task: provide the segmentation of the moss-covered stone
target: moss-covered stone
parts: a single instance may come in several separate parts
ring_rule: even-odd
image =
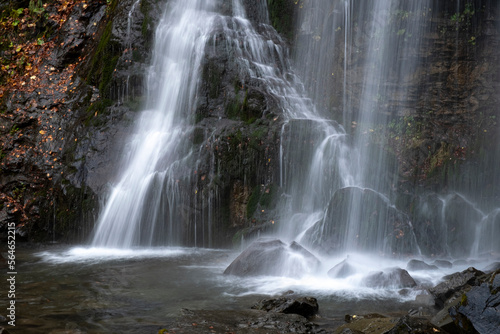
[[[268,0],[268,7],[269,15],[271,23],[276,30],[278,32],[282,35],[291,40],[293,37],[293,23],[295,7],[299,5],[297,0]]]
[[[103,98],[110,98],[110,89],[113,73],[115,70],[120,55],[122,50],[119,43],[112,41],[112,30],[113,24],[112,20],[109,20],[103,32],[98,45],[93,55],[87,78],[87,83],[92,85],[98,87]]]

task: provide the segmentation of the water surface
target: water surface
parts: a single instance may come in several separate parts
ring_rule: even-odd
[[[359,285],[363,272],[396,265],[404,268],[406,262],[380,259],[376,260],[353,255],[352,259],[361,269],[362,273],[342,280],[329,279],[325,271],[341,259],[322,259],[323,265],[320,271],[300,278],[270,277],[241,278],[223,275],[223,271],[239,253],[235,251],[192,248],[164,248],[117,250],[101,248],[72,248],[57,246],[44,246],[39,249],[19,249],[17,253],[18,273],[16,280],[16,328],[5,325],[11,333],[62,333],[69,330],[73,333],[156,333],[159,329],[172,327],[182,308],[217,310],[234,310],[247,309],[262,298],[292,290],[298,295],[308,295],[318,298],[321,317],[342,319],[345,314],[358,314],[370,312],[387,313],[406,313],[409,309],[419,307],[414,301],[416,295],[422,293],[421,288],[403,292],[399,289],[374,289],[364,288]],[[446,273],[458,271],[464,268],[455,267],[447,271],[421,272],[410,273],[416,280],[425,285],[434,284]]]

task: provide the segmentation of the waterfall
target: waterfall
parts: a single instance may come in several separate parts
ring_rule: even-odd
[[[257,87],[268,103],[280,113],[280,198],[277,210],[278,237],[298,241],[313,250],[330,254],[357,252],[384,255],[447,255],[462,257],[499,248],[487,234],[498,231],[498,207],[493,201],[480,207],[472,192],[457,177],[448,182],[449,188],[439,193],[425,192],[401,193],[400,185],[411,169],[400,164],[397,148],[403,137],[416,147],[425,147],[425,138],[419,137],[417,116],[426,108],[433,109],[435,98],[429,90],[422,74],[429,60],[424,49],[436,27],[432,20],[437,4],[431,0],[406,2],[395,0],[366,1],[346,0],[301,2],[292,63],[284,42],[269,23],[265,1],[258,1],[250,18],[241,0],[230,1],[180,0],[168,2],[165,12],[156,30],[152,64],[147,74],[147,103],[137,119],[120,169],[98,220],[92,245],[128,248],[132,246],[179,245],[211,246],[213,229],[211,220],[219,200],[218,188],[213,186],[213,196],[199,196],[196,175],[199,168],[209,168],[208,178],[217,174],[217,157],[213,146],[210,161],[200,162],[200,148],[193,144],[194,116],[199,101],[198,92],[205,59],[222,51],[233,66],[238,87]],[[217,141],[217,137],[205,132],[204,150]],[[214,119],[229,118],[221,106],[210,115]],[[499,159],[497,154],[479,168],[488,169]],[[409,103],[422,96],[426,97],[421,105]],[[270,108],[262,105],[264,118]],[[432,235],[437,246],[426,241]],[[488,245],[480,244],[481,239],[488,240]],[[425,226],[431,220],[432,229]]]
[[[421,130],[426,124],[425,116],[443,105],[432,93],[439,85],[432,86],[427,80],[439,80],[429,67],[430,54],[425,45],[439,34],[456,39],[447,44],[456,48],[451,68],[456,70],[455,90],[465,89],[459,79],[458,58],[464,43],[475,45],[475,36],[469,36],[475,11],[472,3],[439,4],[435,1],[410,2],[387,0],[372,2],[343,0],[323,2],[305,1],[297,22],[297,42],[294,60],[297,68],[319,113],[342,121],[346,145],[340,146],[349,153],[344,156],[337,149],[314,147],[312,152],[294,142],[317,142],[323,128],[308,124],[291,137],[288,156],[293,148],[305,152],[292,159],[300,163],[300,156],[311,163],[293,172],[289,204],[285,211],[293,213],[287,218],[297,226],[294,230],[304,244],[323,252],[336,253],[359,251],[389,255],[423,254],[431,256],[440,255],[458,257],[475,256],[485,252],[498,252],[498,245],[491,243],[491,232],[498,236],[498,197],[492,189],[498,189],[498,172],[491,171],[498,162],[498,148],[490,147],[491,154],[475,166],[457,164],[442,172],[446,177],[442,190],[436,193],[406,186],[406,193],[402,193],[401,184],[417,177],[409,174],[411,162],[400,163],[397,148],[425,152],[426,133]],[[323,163],[337,159],[345,161],[347,173],[343,174],[336,169],[341,163],[326,169]],[[303,201],[314,197],[319,210],[299,209]],[[460,110],[463,97],[456,93],[452,110]],[[450,152],[445,144],[435,155]],[[491,189],[489,197],[485,197],[483,188]],[[419,160],[436,161],[424,156]],[[448,12],[444,18],[436,15]]]
[[[238,0],[231,1],[232,15],[227,15],[227,5],[219,1],[178,1],[169,2],[163,17],[156,30],[152,64],[147,75],[147,106],[136,120],[135,131],[125,149],[126,156],[121,164],[124,168],[118,176],[118,180],[111,190],[98,220],[93,241],[94,246],[120,247],[166,245],[195,245],[210,246],[212,233],[211,220],[217,195],[198,198],[198,189],[195,178],[199,163],[199,148],[193,146],[191,138],[195,130],[192,122],[197,103],[198,84],[200,80],[202,58],[207,54],[227,53],[239,71],[238,75],[242,86],[249,83],[261,87],[288,118],[316,119],[314,107],[305,95],[299,81],[290,71],[287,51],[281,38],[268,23],[266,1],[261,1],[256,16],[263,22],[258,32],[248,18],[243,4]],[[215,153],[213,148],[208,175],[216,174]],[[207,208],[207,214],[189,214]],[[209,140],[202,145],[204,150],[212,138],[209,133]],[[327,124],[325,132],[334,128]]]
[[[113,187],[98,220],[92,244],[96,246],[121,247],[125,248],[137,245],[173,245],[180,244],[183,230],[181,206],[189,203],[191,194],[185,194],[181,184],[194,166],[189,136],[192,130],[190,123],[196,102],[199,79],[200,65],[215,16],[213,10],[216,2],[207,0],[170,1],[156,30],[152,64],[147,74],[147,105],[138,118],[134,132],[125,150],[126,154],[121,164],[123,168],[118,175],[118,181]]]

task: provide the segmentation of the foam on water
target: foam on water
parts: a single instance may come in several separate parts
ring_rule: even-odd
[[[131,248],[127,249],[98,247],[76,247],[63,251],[45,251],[34,254],[44,262],[53,264],[76,263],[97,263],[115,260],[134,260],[148,258],[161,258],[176,257],[193,254],[200,251],[195,248],[168,248],[164,247],[154,248]]]
[[[386,300],[391,299],[400,302],[414,301],[417,295],[427,294],[426,288],[439,284],[446,275],[464,270],[472,264],[455,265],[451,268],[440,268],[433,270],[408,270],[409,274],[413,277],[417,284],[416,288],[386,287],[375,288],[366,286],[362,281],[370,274],[396,267],[406,269],[409,259],[392,259],[363,254],[349,254],[349,264],[355,268],[355,273],[345,278],[332,278],[327,275],[328,270],[346,259],[347,255],[343,256],[324,258],[320,258],[322,265],[314,272],[307,273],[301,277],[269,276],[244,277],[224,276],[219,277],[219,283],[227,287],[226,295],[237,297],[253,295],[280,295],[287,291],[291,290],[300,295],[311,295],[321,298],[328,298],[333,296],[347,300],[358,300],[367,299]],[[486,263],[478,262],[473,265],[484,269]]]

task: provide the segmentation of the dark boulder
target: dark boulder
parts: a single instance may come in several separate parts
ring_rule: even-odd
[[[476,286],[480,284],[480,277],[485,275],[484,273],[472,267],[471,267],[463,271],[455,273],[444,277],[444,281],[429,290],[430,293],[434,296],[435,300],[435,304],[438,308],[442,308],[447,300],[451,297],[455,295],[461,295],[463,291],[471,287],[472,286]]]
[[[224,274],[240,276],[256,276],[260,275],[279,276],[300,277],[315,270],[319,264],[319,260],[297,243],[295,243],[289,246],[277,239],[260,239],[254,242],[237,257],[225,270]]]
[[[452,268],[453,266],[453,265],[450,261],[444,260],[435,260],[433,263],[433,265],[437,266],[439,268]]]
[[[354,266],[352,265],[348,262],[348,258],[346,258],[346,259],[336,265],[327,272],[328,276],[332,278],[345,278],[354,274],[357,272]]]
[[[500,333],[500,270],[493,274],[483,283],[479,286],[475,286],[468,292],[463,295],[459,304],[449,309],[449,314],[461,331],[465,333]]]
[[[307,318],[312,316],[318,313],[319,307],[316,298],[310,297],[301,297],[296,299],[288,297],[278,297],[280,298],[265,299],[261,300],[256,304],[252,306],[252,309],[263,310],[263,311],[279,313],[292,314],[296,314],[301,315]]]
[[[372,273],[365,277],[362,282],[365,286],[375,288],[409,288],[417,286],[415,281],[409,274],[405,269],[397,268],[389,268],[379,272]]]
[[[410,271],[430,270],[437,270],[438,268],[437,266],[428,264],[423,261],[413,259],[408,262],[406,269]]]

